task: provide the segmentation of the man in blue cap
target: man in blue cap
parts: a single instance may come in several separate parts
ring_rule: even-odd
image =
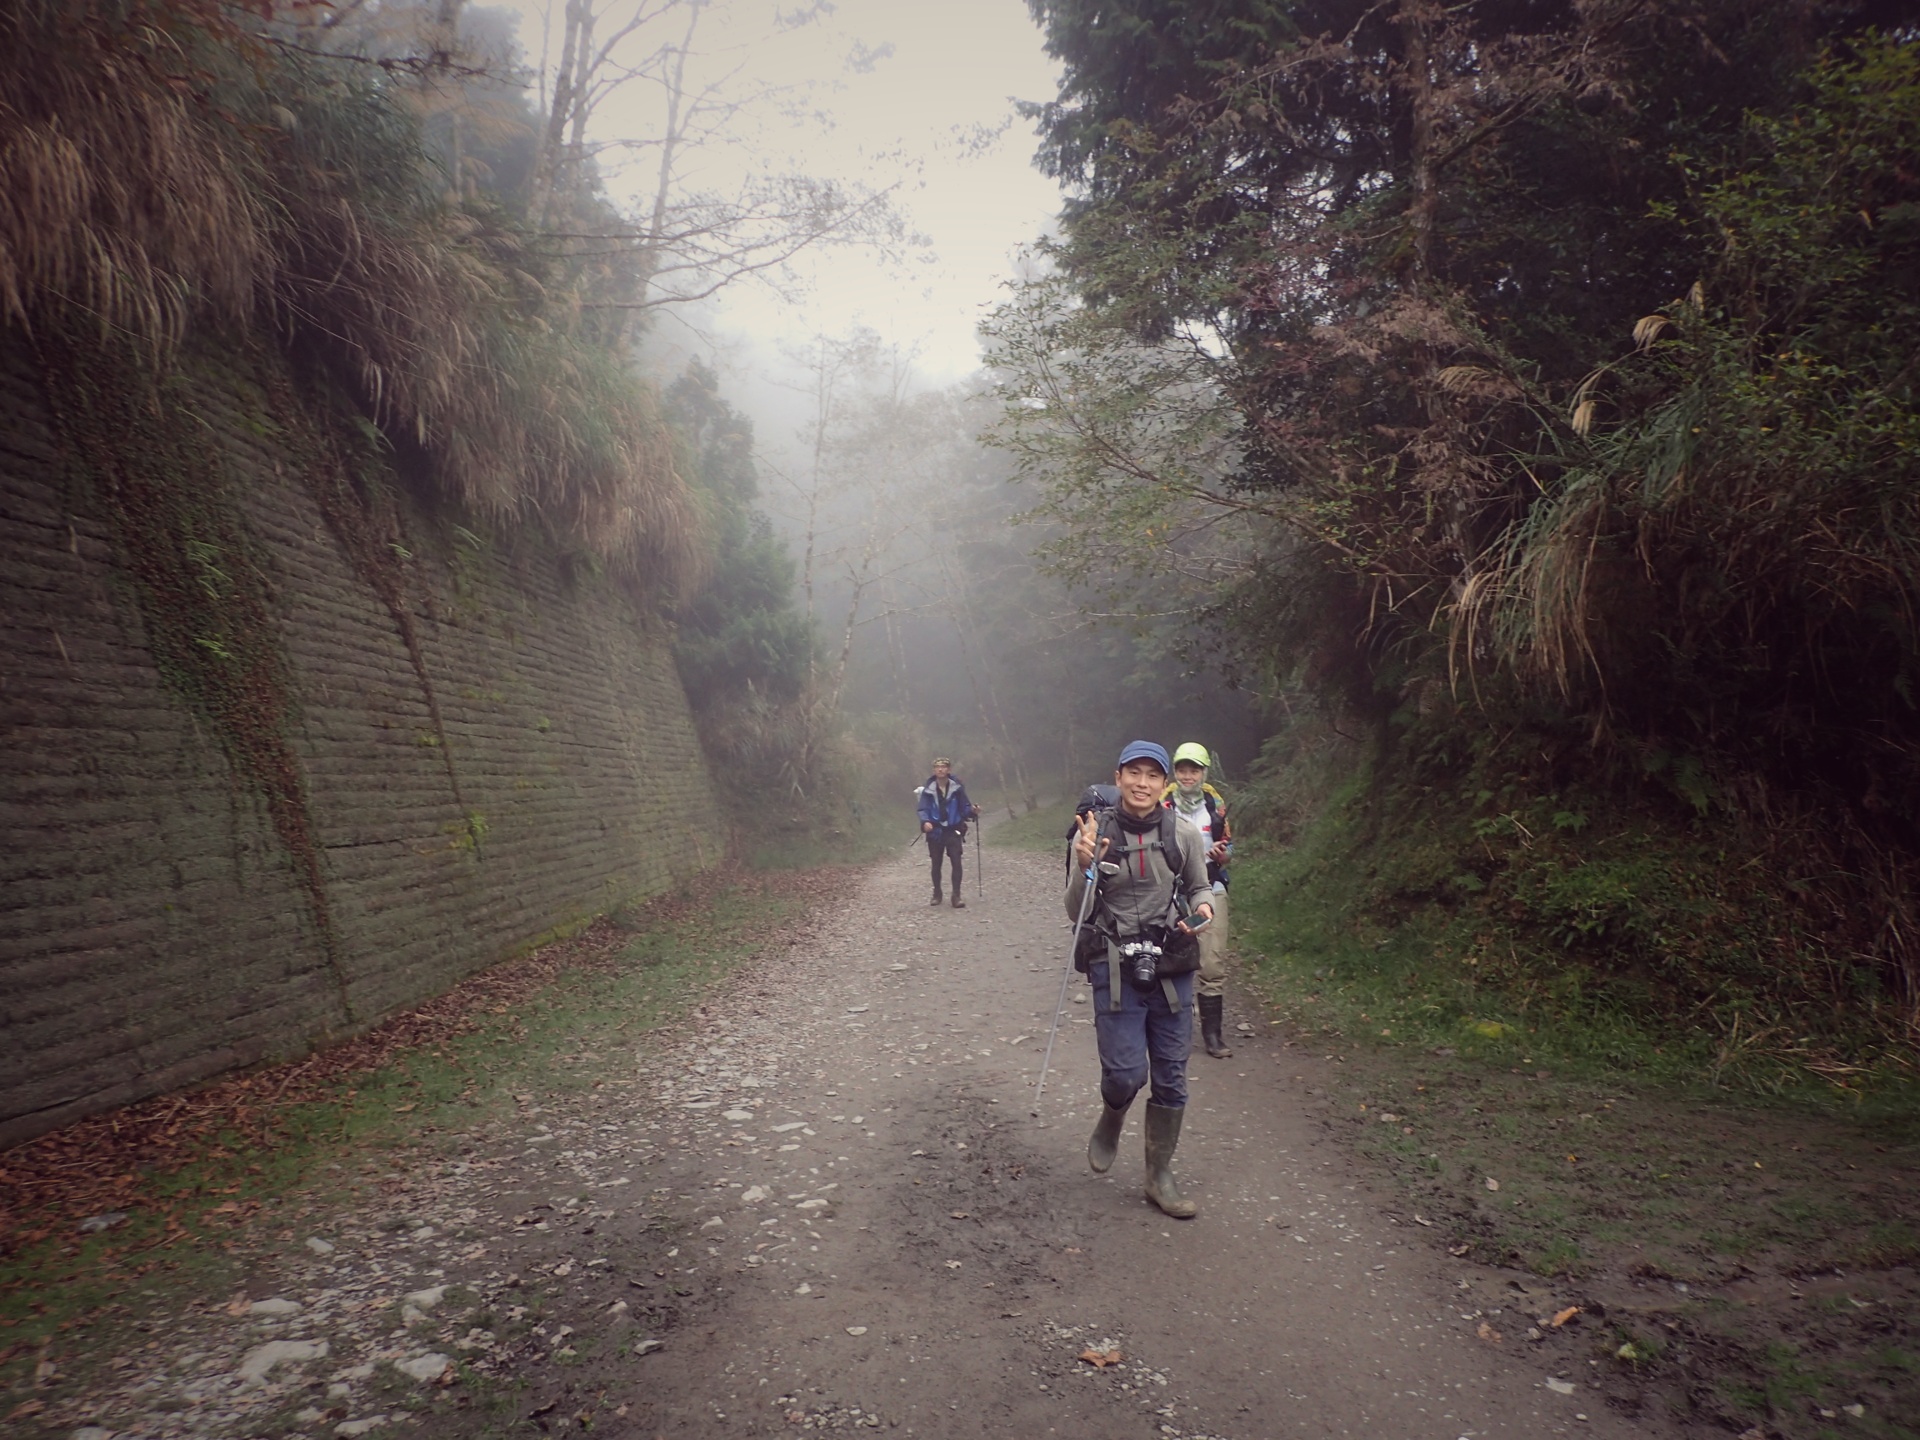
[[[1065,898],[1068,915],[1078,918],[1087,899],[1087,871],[1097,877],[1073,963],[1092,983],[1104,1111],[1088,1144],[1089,1165],[1100,1174],[1111,1168],[1127,1112],[1140,1088],[1152,1082],[1145,1122],[1146,1196],[1168,1216],[1191,1219],[1198,1204],[1180,1194],[1171,1169],[1187,1102],[1186,1068],[1191,1046],[1193,975],[1199,964],[1196,931],[1212,919],[1205,843],[1194,826],[1161,804],[1170,766],[1163,746],[1138,739],[1121,749],[1115,776],[1119,802],[1110,810],[1085,814],[1079,823]]]

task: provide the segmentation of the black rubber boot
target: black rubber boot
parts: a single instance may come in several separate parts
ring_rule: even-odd
[[[1173,1218],[1190,1219],[1198,1213],[1198,1204],[1180,1194],[1171,1168],[1184,1117],[1184,1107],[1164,1107],[1149,1103],[1146,1108],[1145,1135],[1147,1179],[1146,1195],[1164,1213]]]
[[[1229,1058],[1233,1053],[1223,1038],[1223,1014],[1224,998],[1220,996],[1197,996],[1196,1000],[1206,1053],[1213,1058]]]
[[[1090,1166],[1095,1173],[1107,1173],[1115,1159],[1120,1136],[1129,1107],[1114,1108],[1103,1103],[1103,1112],[1088,1143],[1087,1154]]]

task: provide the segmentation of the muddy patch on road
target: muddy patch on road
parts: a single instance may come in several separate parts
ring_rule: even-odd
[[[1002,1119],[1001,1107],[983,1096],[959,1095],[948,1112],[915,1136],[888,1202],[897,1212],[900,1256],[916,1268],[957,1262],[982,1284],[991,1280],[1023,1295],[1039,1283],[1056,1283],[1063,1258],[1085,1260],[1093,1253],[1083,1206],[1069,1203],[1050,1162],[1022,1143]]]

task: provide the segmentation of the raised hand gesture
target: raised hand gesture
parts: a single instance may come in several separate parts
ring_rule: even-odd
[[[1098,837],[1099,822],[1095,814],[1090,812],[1079,818],[1078,824],[1079,828],[1074,841],[1074,857],[1079,868],[1084,869],[1092,865],[1097,858],[1103,857],[1112,844],[1111,838]],[[1098,852],[1096,855],[1096,840],[1098,840]]]

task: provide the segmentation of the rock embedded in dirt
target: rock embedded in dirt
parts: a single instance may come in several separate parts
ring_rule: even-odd
[[[276,1318],[289,1316],[297,1313],[303,1308],[298,1302],[284,1298],[271,1298],[253,1302],[248,1308],[249,1315],[259,1318]]]
[[[310,1341],[280,1340],[267,1342],[248,1351],[234,1373],[244,1388],[265,1384],[271,1371],[281,1364],[302,1362],[327,1356],[329,1348],[326,1340]]]
[[[436,1352],[430,1352],[406,1360],[394,1362],[394,1368],[399,1372],[423,1384],[434,1382],[441,1378],[453,1364],[449,1356]]]

